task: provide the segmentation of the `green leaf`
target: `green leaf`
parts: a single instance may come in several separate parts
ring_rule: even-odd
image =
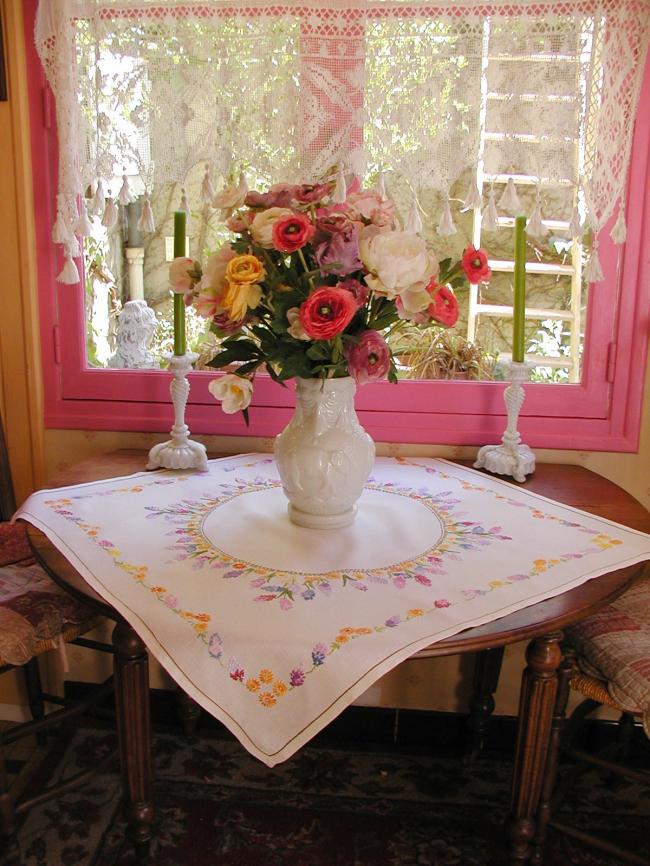
[[[317,361],[321,360],[330,361],[332,356],[331,346],[328,341],[316,341],[308,348],[306,354],[312,360]]]

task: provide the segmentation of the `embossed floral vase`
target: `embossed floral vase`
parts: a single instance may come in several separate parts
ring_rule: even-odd
[[[289,501],[288,512],[291,520],[298,525],[314,528],[339,528],[349,525],[355,518],[357,502],[373,466],[375,455],[374,442],[360,425],[354,408],[355,382],[351,377],[330,379],[297,379],[295,413],[285,430],[276,437],[274,450],[277,464],[284,491]]]

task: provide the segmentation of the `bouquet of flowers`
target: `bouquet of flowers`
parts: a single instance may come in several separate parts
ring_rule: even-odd
[[[417,232],[401,229],[394,203],[378,191],[363,189],[356,180],[346,188],[341,177],[336,181],[311,185],[273,185],[266,193],[248,191],[242,177],[238,185],[225,188],[214,201],[236,239],[212,253],[203,270],[198,262],[177,257],[169,268],[172,291],[183,293],[199,314],[211,320],[211,330],[222,340],[220,350],[209,364],[216,369],[234,365],[234,371],[210,382],[210,390],[226,413],[245,412],[252,399],[254,374],[263,367],[275,381],[282,382],[294,377],[313,378],[352,377],[359,384],[381,380],[398,381],[395,360],[389,344],[390,337],[404,325],[453,327],[458,317],[458,304],[453,289],[467,279],[473,284],[490,279],[485,251],[468,246],[460,261],[438,261]]]

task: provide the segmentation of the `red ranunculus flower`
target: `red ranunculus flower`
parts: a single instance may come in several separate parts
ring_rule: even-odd
[[[383,337],[375,330],[366,330],[360,334],[358,343],[346,351],[347,360],[350,374],[358,384],[363,384],[384,379],[387,375],[390,368],[390,350]]]
[[[469,281],[473,284],[490,281],[491,271],[488,266],[487,253],[482,249],[477,249],[470,245],[464,252],[461,263],[461,266]]]
[[[315,229],[309,218],[305,214],[296,213],[281,217],[273,224],[272,239],[275,249],[287,253],[291,253],[301,248],[312,239]]]
[[[452,327],[457,321],[459,313],[457,299],[451,290],[445,285],[438,285],[433,296],[433,301],[427,309],[431,317],[446,327]]]
[[[314,291],[301,306],[299,310],[300,321],[305,332],[312,340],[328,340],[340,333],[347,327],[357,310],[357,303],[351,292],[337,287],[322,287]]]

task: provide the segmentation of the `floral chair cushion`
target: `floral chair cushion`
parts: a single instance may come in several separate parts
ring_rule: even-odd
[[[650,574],[646,574],[614,602],[578,624],[566,629],[566,638],[577,651],[579,666],[588,674],[600,678],[606,685],[608,693],[621,709],[641,715],[646,733],[650,738]]]
[[[0,523],[0,664],[22,665],[34,656],[59,646],[62,641],[69,641],[94,627],[99,620],[90,609],[63,591],[34,560],[26,538],[25,527],[21,524]]]

